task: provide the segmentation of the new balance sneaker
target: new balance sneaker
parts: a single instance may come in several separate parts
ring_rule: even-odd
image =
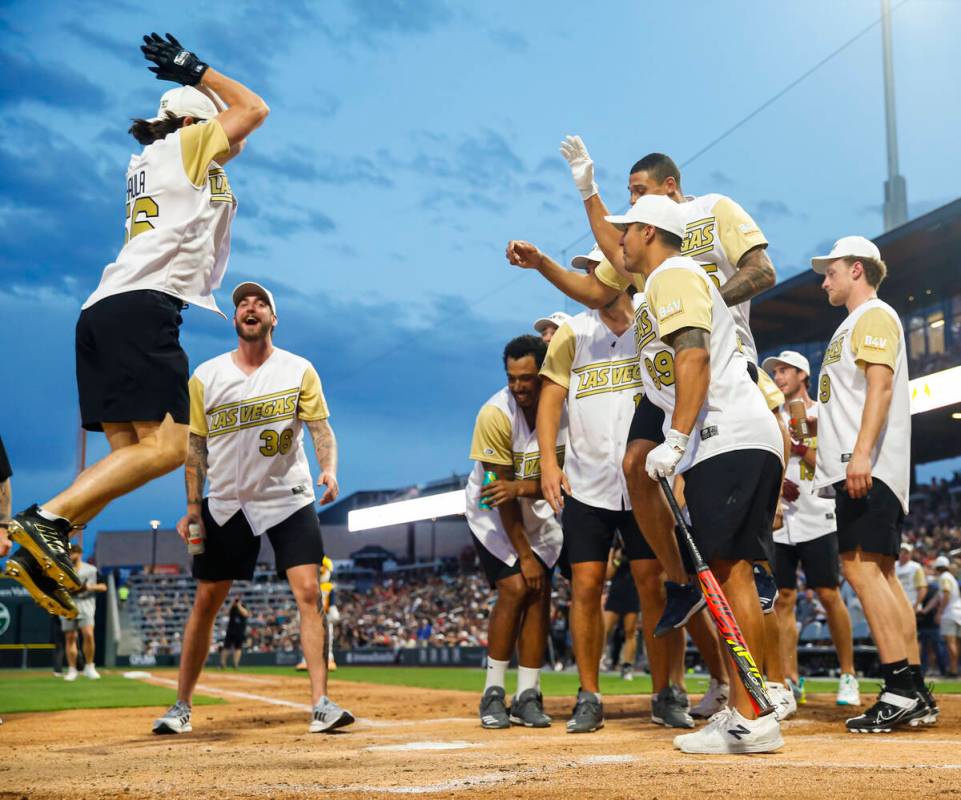
[[[911,726],[916,727],[920,724],[929,725],[936,724],[940,711],[933,693],[933,684],[926,684],[922,683],[923,688],[919,692],[925,705],[925,714],[917,719],[910,722]]]
[[[535,728],[545,728],[550,726],[552,720],[543,710],[543,698],[540,692],[534,688],[529,688],[519,695],[514,697],[509,712],[509,720],[511,724]]]
[[[187,703],[179,700],[162,715],[155,721],[152,730],[153,734],[162,735],[188,733],[192,731],[191,721],[191,706]]]
[[[603,705],[595,693],[579,689],[576,702],[571,717],[566,724],[567,733],[587,733],[595,731],[604,726],[603,711]]]
[[[729,685],[718,681],[711,677],[708,690],[699,702],[690,711],[691,716],[696,719],[708,719],[726,707],[729,699]]]
[[[780,730],[779,722],[774,714],[768,714],[755,720],[747,720],[736,709],[726,708],[711,717],[707,725],[699,731],[674,737],[674,747],[685,753],[696,754],[740,754],[774,752],[785,745]]]
[[[39,515],[37,504],[14,516],[9,525],[9,538],[23,547],[36,559],[42,571],[55,582],[68,590],[77,591],[83,589],[83,585],[73,566],[68,553],[69,545],[69,533],[72,527],[67,520],[50,521]]]
[[[755,563],[753,566],[754,577],[756,589],[759,597],[762,613],[766,615],[774,612],[777,595],[777,586],[774,577],[763,567],[759,564]]]
[[[78,617],[78,611],[73,600],[67,591],[44,573],[29,551],[21,547],[16,553],[7,560],[3,570],[3,575],[20,583],[29,593],[36,603],[49,613],[69,619]]]
[[[511,725],[505,702],[506,696],[505,690],[498,686],[493,686],[486,689],[480,701],[479,714],[482,727],[488,729],[508,729]]]
[[[917,692],[883,687],[876,702],[862,714],[846,720],[846,728],[853,733],[886,733],[901,725],[911,724],[913,720],[922,720],[927,714],[927,704]]]
[[[72,682],[77,680],[79,674],[75,667],[69,667],[64,675],[63,679],[68,682]]]
[[[786,685],[792,692],[798,705],[806,704],[806,699],[805,678],[801,676],[796,683],[790,678],[786,678]]]
[[[620,675],[621,679],[628,681],[633,681],[634,678],[633,667],[631,664],[625,663],[620,666]]]
[[[89,678],[87,679],[97,680],[102,677],[96,669],[94,664],[89,663],[84,666],[83,673],[84,677]]]
[[[674,728],[694,728],[693,717],[688,713],[684,695],[676,685],[670,685],[657,693],[652,700],[651,720],[655,723]]]
[[[775,707],[774,715],[777,717],[778,721],[786,720],[795,714],[797,710],[797,703],[792,691],[782,684],[768,681],[767,684],[768,694]]]
[[[840,678],[836,700],[836,705],[843,706],[860,706],[861,702],[858,682],[855,676],[851,674],[843,673]]]
[[[654,636],[662,636],[676,629],[682,628],[694,614],[704,607],[706,601],[697,583],[680,584],[670,581],[665,581],[666,599],[666,605],[654,631]]]
[[[313,707],[312,718],[309,728],[309,733],[329,732],[352,724],[355,720],[351,713],[339,706],[327,697],[323,697],[319,703]]]

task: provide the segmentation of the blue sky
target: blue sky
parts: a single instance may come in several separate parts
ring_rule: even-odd
[[[135,143],[125,132],[130,116],[152,116],[165,85],[153,79],[137,49],[141,33],[171,31],[209,63],[262,93],[273,112],[228,171],[240,203],[226,288],[250,276],[274,288],[280,311],[276,343],[313,359],[324,382],[341,448],[342,491],[420,483],[464,469],[473,418],[480,404],[502,384],[500,348],[544,312],[575,308],[537,276],[508,267],[502,253],[509,238],[528,238],[557,257],[586,231],[580,200],[556,147],[565,133],[581,134],[597,163],[602,191],[611,206],[626,205],[626,172],[632,162],[652,150],[668,151],[680,164],[880,16],[877,0],[766,2],[512,2],[458,3],[439,0],[332,0],[322,3],[164,3],[147,14],[141,4],[120,2],[6,3],[0,9],[1,104],[0,295],[7,315],[2,351],[7,382],[0,430],[15,468],[15,506],[48,498],[70,479],[75,464],[77,415],[72,333],[79,306],[121,244],[125,165]],[[803,270],[807,256],[845,233],[879,234],[885,173],[880,30],[879,25],[682,171],[685,191],[729,193],[754,215],[766,231],[781,279]],[[894,39],[901,162],[913,215],[958,196],[957,140],[961,109],[944,96],[960,79],[955,45],[961,35],[961,3],[944,0],[895,0]],[[170,525],[183,513],[182,477],[176,473],[113,504],[93,528],[143,527],[151,517]],[[181,334],[193,365],[233,347],[230,324],[191,308]],[[94,435],[90,456],[103,455],[105,443]],[[590,244],[585,239],[565,252],[568,258]]]

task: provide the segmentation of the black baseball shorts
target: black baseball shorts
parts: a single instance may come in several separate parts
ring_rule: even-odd
[[[480,540],[472,534],[474,545],[481,565],[492,589],[496,589],[498,582],[514,575],[520,574],[520,560],[516,559],[513,565],[508,565],[484,547]],[[544,569],[546,580],[550,581],[553,570],[546,565],[535,551],[534,556]]]
[[[183,303],[173,296],[154,290],[137,290],[110,296],[81,311],[76,327],[76,369],[82,425],[88,431],[102,431],[104,422],[162,421],[169,412],[176,423],[189,423],[188,358],[180,344],[179,333]]]
[[[645,393],[639,402],[635,410],[629,430],[627,441],[629,443],[635,440],[647,440],[658,444],[663,443],[665,439],[663,429],[665,417],[664,411],[654,404]]]
[[[228,627],[222,645],[224,649],[243,649],[245,638],[246,638],[245,629],[232,629]]]
[[[631,510],[610,510],[587,505],[568,495],[564,501],[562,520],[564,543],[568,564],[587,562],[607,562],[615,532],[620,531],[624,546],[624,553],[628,560],[654,559],[655,555],[641,533]]]
[[[692,535],[701,554],[708,563],[717,560],[773,561],[772,523],[780,491],[782,468],[780,460],[770,451],[755,449],[728,451],[706,459],[685,471],[685,497],[692,521]]]
[[[836,495],[835,502],[839,553],[852,552],[860,547],[862,551],[897,557],[900,547],[904,513],[900,501],[889,487],[881,480],[872,478],[872,487],[864,498],[852,499],[845,490],[843,481],[834,484]]]
[[[838,539],[835,531],[812,540],[791,545],[775,542],[774,575],[778,589],[797,589],[797,570],[799,563],[804,572],[806,586],[810,588],[837,588],[840,582]]]
[[[193,557],[192,575],[197,581],[252,580],[261,546],[261,537],[255,535],[242,511],[238,511],[222,526],[217,525],[210,513],[206,498],[201,509],[206,534],[205,553]],[[319,521],[311,502],[266,531],[275,553],[275,565],[278,577],[284,578],[289,568],[306,564],[320,565],[324,557],[324,548]]]

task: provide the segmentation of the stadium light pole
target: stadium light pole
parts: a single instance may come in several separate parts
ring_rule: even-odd
[[[882,22],[882,45],[887,155],[887,163],[888,177],[884,186],[885,197],[883,210],[885,232],[907,222],[907,204],[906,181],[899,173],[893,59],[890,0],[881,0]]]
[[[161,521],[155,519],[150,521],[150,525],[152,530],[152,545],[151,568],[151,574],[155,574],[157,550],[157,537],[158,531]]]

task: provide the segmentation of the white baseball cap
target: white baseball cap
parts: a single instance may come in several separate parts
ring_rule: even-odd
[[[267,289],[258,283],[250,281],[236,285],[232,293],[232,300],[236,309],[242,299],[248,295],[255,294],[263,296],[267,301],[275,316],[277,315],[277,308],[272,293]]]
[[[950,567],[950,560],[945,555],[940,555],[934,560],[933,565],[934,569],[942,568],[946,569]]]
[[[163,119],[168,111],[178,117],[189,117],[206,120],[215,117],[218,113],[217,108],[211,99],[192,86],[183,85],[169,90],[162,95],[155,120]]]
[[[800,353],[796,351],[784,350],[779,355],[765,358],[761,366],[764,371],[771,374],[774,368],[779,362],[796,368],[804,372],[809,375],[811,374],[810,365],[808,359]]]
[[[620,230],[626,229],[630,224],[637,223],[648,224],[683,238],[685,231],[685,221],[679,204],[664,195],[644,195],[638,199],[624,215],[605,216],[606,220]]]
[[[546,326],[552,324],[559,327],[565,322],[571,319],[571,315],[557,310],[546,317],[541,317],[534,321],[533,326],[538,333],[542,333]]]
[[[857,258],[861,257],[876,260],[881,258],[879,248],[870,240],[861,236],[847,236],[836,241],[829,255],[813,257],[811,261],[813,270],[820,274],[824,274],[828,265],[838,259],[848,257]]]
[[[578,255],[572,258],[570,262],[571,267],[577,269],[585,269],[591,264],[597,264],[604,260],[605,256],[596,242],[589,253],[585,255]]]

